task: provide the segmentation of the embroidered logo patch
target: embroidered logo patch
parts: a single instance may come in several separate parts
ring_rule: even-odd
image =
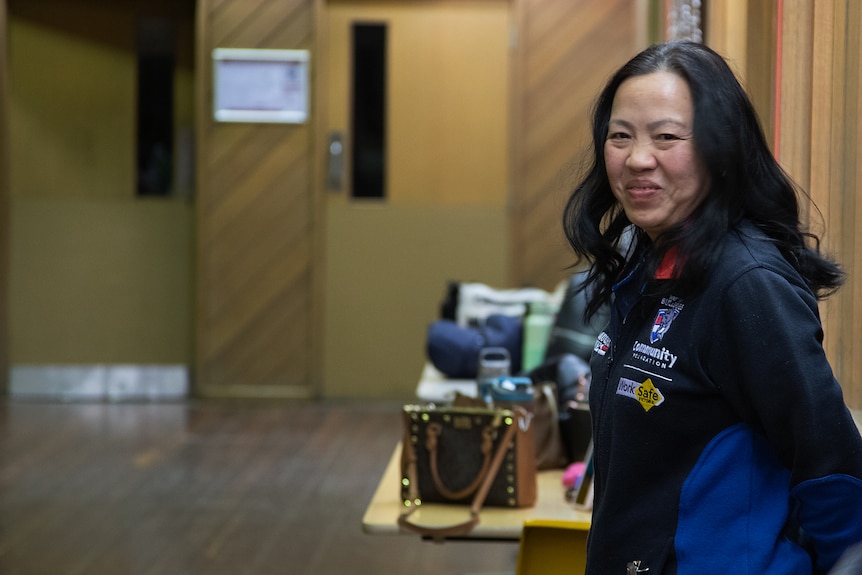
[[[663,346],[659,349],[635,340],[632,348],[633,358],[663,369],[672,368],[679,357]]]
[[[664,308],[659,310],[654,321],[650,336],[650,343],[653,344],[659,341],[669,329],[674,319],[679,315],[678,309]]]
[[[598,336],[596,341],[594,345],[594,352],[603,357],[607,352],[609,350],[611,341],[610,338],[606,332],[601,332]]]
[[[655,386],[650,378],[641,383],[625,378],[621,378],[616,391],[617,395],[625,396],[638,401],[646,412],[655,407],[663,403],[665,398],[657,387]]]

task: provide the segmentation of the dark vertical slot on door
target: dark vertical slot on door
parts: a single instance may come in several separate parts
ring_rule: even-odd
[[[353,73],[352,116],[351,193],[353,198],[375,198],[382,199],[386,197],[386,72],[386,50],[387,30],[385,24],[353,24]]]

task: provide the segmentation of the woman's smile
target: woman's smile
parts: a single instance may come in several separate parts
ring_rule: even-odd
[[[626,183],[626,191],[636,200],[641,200],[648,201],[658,193],[661,187],[657,184],[650,181],[638,180]]]

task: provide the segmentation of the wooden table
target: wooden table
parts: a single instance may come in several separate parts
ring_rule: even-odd
[[[578,510],[565,500],[565,490],[562,484],[562,470],[548,470],[538,472],[538,494],[536,504],[531,508],[515,509],[496,507],[483,507],[480,516],[480,523],[466,536],[458,537],[469,539],[520,540],[525,521],[546,520],[577,522],[579,527],[588,530],[590,522],[590,512]],[[398,443],[387,465],[376,490],[362,520],[362,528],[365,533],[379,535],[409,534],[416,536],[413,532],[402,530],[397,522],[402,506],[400,495],[400,445]],[[411,515],[411,520],[422,525],[437,526],[446,525],[463,521],[469,517],[469,507],[465,505],[426,504]]]

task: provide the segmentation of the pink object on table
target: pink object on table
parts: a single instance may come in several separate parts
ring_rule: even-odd
[[[563,473],[562,480],[563,485],[567,488],[574,488],[577,484],[583,475],[586,467],[585,462],[576,462],[569,465]]]

